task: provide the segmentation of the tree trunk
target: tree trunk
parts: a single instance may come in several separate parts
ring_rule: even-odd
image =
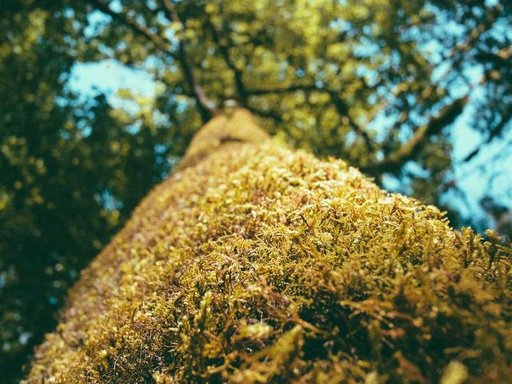
[[[382,191],[356,170],[337,160],[321,161],[306,152],[290,150],[269,139],[246,110],[236,109],[216,116],[197,134],[177,170],[142,201],[125,227],[85,270],[71,292],[57,328],[38,349],[26,383],[55,382],[59,383],[294,382],[427,382],[462,383],[468,378],[475,382],[502,382],[511,377],[512,340],[509,249],[498,243],[485,243],[470,230],[454,231],[435,207],[425,206],[412,199]]]

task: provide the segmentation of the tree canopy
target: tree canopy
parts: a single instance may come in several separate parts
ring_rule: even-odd
[[[480,133],[480,144],[456,161],[477,163],[487,148],[510,134],[512,103],[511,5],[507,1],[303,0],[178,1],[168,0],[96,0],[68,1],[5,0],[0,7],[0,81],[0,369],[3,381],[15,380],[34,345],[55,324],[55,312],[61,306],[64,294],[79,272],[123,224],[136,204],[181,158],[193,134],[226,102],[236,101],[261,119],[263,128],[270,134],[321,157],[336,156],[361,169],[382,185],[391,179],[399,190],[446,209],[454,225],[471,223],[471,217],[457,209],[446,196],[465,193],[454,174],[453,125],[465,115],[468,128]],[[75,65],[109,59],[148,72],[156,85],[153,97],[143,97],[126,89],[117,96],[135,107],[117,109],[102,92],[85,99],[68,85]],[[490,189],[481,206],[496,219],[492,224],[503,234],[510,234],[510,208]],[[494,159],[483,159],[484,164],[491,173]],[[506,141],[502,155],[511,146]]]

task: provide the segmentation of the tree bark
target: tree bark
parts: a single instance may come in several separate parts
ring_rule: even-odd
[[[415,200],[380,190],[368,179],[341,161],[321,161],[306,152],[290,150],[269,139],[246,109],[234,109],[215,116],[195,137],[179,167],[143,200],[128,223],[82,274],[78,284],[71,290],[58,327],[38,349],[26,383],[242,382],[432,382],[461,383],[468,378],[476,382],[503,382],[512,377],[511,360],[512,341],[509,249],[496,239],[488,244],[470,230],[454,231],[435,207],[425,206]]]

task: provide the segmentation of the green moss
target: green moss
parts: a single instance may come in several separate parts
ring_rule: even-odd
[[[454,231],[438,209],[399,195],[387,193],[341,161],[321,161],[304,152],[287,149],[268,140],[226,140],[207,149],[208,136],[203,133],[199,148],[192,146],[182,166],[143,200],[126,226],[85,271],[69,295],[68,304],[58,327],[38,349],[26,383],[124,383],[227,382],[240,383],[289,382],[346,383],[479,382],[504,382],[512,376],[511,282],[510,249],[497,241],[485,242],[470,230]],[[237,132],[251,131],[250,137],[264,137],[242,111],[235,111]],[[234,120],[218,117],[219,126]]]

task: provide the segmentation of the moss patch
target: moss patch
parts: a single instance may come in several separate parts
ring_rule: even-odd
[[[223,382],[242,383],[289,382],[342,383],[504,382],[512,376],[511,282],[510,249],[497,242],[485,242],[470,230],[454,231],[436,208],[402,196],[379,190],[373,183],[341,161],[321,161],[304,152],[287,149],[270,141],[220,140],[215,151],[206,150],[207,134],[199,151],[192,148],[193,158],[147,196],[126,226],[83,273],[77,285],[71,291],[59,325],[38,350],[26,383],[130,383]],[[235,125],[242,131],[252,123],[241,117]]]

